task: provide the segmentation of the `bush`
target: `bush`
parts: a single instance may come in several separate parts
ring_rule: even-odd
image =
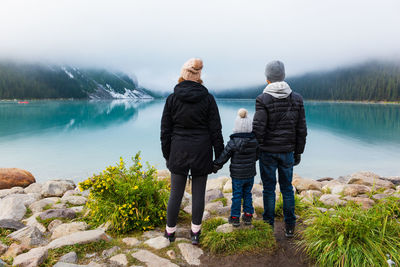
[[[294,195],[295,199],[295,213],[300,216],[307,210],[310,205],[302,201],[301,202],[302,198],[297,194]],[[280,195],[277,201],[276,200],[275,215],[277,217],[283,217],[283,198],[281,193]]]
[[[91,177],[79,184],[81,190],[90,190],[87,205],[90,211],[89,218],[90,222],[96,226],[100,225],[107,222],[111,223],[111,231],[118,233],[124,233],[136,230],[147,230],[166,223],[166,210],[169,194],[169,187],[167,182],[158,180],[156,176],[156,168],[148,166],[145,172],[140,161],[140,152],[132,159],[133,163],[132,167],[127,168],[122,158],[117,166],[110,166],[100,174]]]
[[[222,254],[220,253],[229,254],[247,252],[251,251],[252,252],[263,249],[272,249],[275,245],[275,241],[271,227],[266,223],[262,221],[253,221],[254,228],[244,227],[245,228],[236,229],[230,233],[220,233],[215,231],[218,226],[226,223],[224,219],[220,218],[213,218],[203,223],[201,241],[201,245],[213,253]]]
[[[364,210],[360,206],[353,203],[343,207],[338,207],[336,212],[332,213],[327,212],[323,213],[316,209],[310,209],[306,217],[311,222],[307,228],[301,233],[303,239],[298,242],[320,266],[387,266],[388,257],[399,265],[400,261],[400,226],[399,222],[400,210],[400,200],[392,197],[380,202],[368,210]]]

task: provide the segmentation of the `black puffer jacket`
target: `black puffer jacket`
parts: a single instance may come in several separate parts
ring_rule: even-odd
[[[191,81],[183,81],[175,86],[174,93],[168,96],[165,104],[161,122],[161,142],[163,155],[167,162],[167,166],[172,173],[178,174],[187,175],[190,169],[192,176],[199,176],[211,173],[213,156],[212,151],[213,147],[216,159],[221,154],[224,147],[221,130],[222,128],[218,108],[214,98],[202,84]]]
[[[256,174],[256,162],[258,158],[258,143],[253,133],[236,133],[231,135],[229,141],[221,155],[218,159],[214,161],[214,164],[221,168],[231,157],[230,174],[232,178],[239,179],[244,179],[254,177]]]
[[[281,153],[294,152],[295,154],[299,154],[303,153],[306,141],[307,131],[305,116],[305,113],[302,96],[294,92],[293,91],[287,98],[279,99],[272,96],[270,94],[264,93],[258,96],[256,100],[256,110],[253,121],[253,131],[255,134],[260,145],[260,150],[263,151],[273,153]]]

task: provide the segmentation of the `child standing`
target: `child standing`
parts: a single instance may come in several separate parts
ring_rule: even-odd
[[[229,218],[229,223],[236,227],[240,226],[241,204],[243,198],[243,212],[242,221],[247,225],[251,224],[254,211],[252,203],[252,193],[251,193],[254,182],[254,177],[256,174],[256,162],[258,158],[258,143],[255,136],[252,132],[252,119],[248,117],[248,113],[246,109],[241,108],[238,112],[233,131],[233,133],[230,137],[230,139],[219,158],[214,161],[214,169],[215,173],[219,169],[231,158],[230,171],[230,175],[232,179],[232,190],[233,192],[231,210],[231,214]]]

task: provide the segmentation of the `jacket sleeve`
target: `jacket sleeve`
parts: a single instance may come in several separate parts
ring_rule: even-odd
[[[214,164],[220,167],[221,167],[229,160],[233,153],[235,149],[233,148],[235,147],[233,142],[231,139],[226,146],[223,151],[220,155],[214,162]]]
[[[171,96],[169,96],[166,101],[165,104],[162,116],[161,123],[161,134],[160,134],[162,153],[163,153],[163,157],[167,160],[169,159],[171,144],[171,137],[173,129],[173,124],[171,110],[170,101],[171,103]]]
[[[267,125],[268,121],[268,115],[267,110],[266,110],[261,98],[260,99],[260,96],[256,98],[256,105],[255,109],[256,109],[253,120],[253,131],[260,146],[261,144],[262,146],[264,139]]]
[[[304,151],[305,146],[306,142],[307,130],[305,115],[305,111],[304,106],[302,98],[301,100],[299,112],[298,119],[296,126],[296,139],[295,154],[302,154]]]
[[[210,93],[210,99],[208,124],[208,128],[209,128],[212,145],[214,149],[215,156],[216,160],[220,155],[224,149],[224,145],[222,133],[222,127],[218,108],[214,98]]]

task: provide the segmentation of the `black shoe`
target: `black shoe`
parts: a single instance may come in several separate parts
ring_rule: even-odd
[[[170,242],[174,242],[176,237],[175,236],[175,232],[173,233],[167,233],[167,232],[165,229],[164,237],[168,239]]]
[[[198,233],[193,233],[193,231],[190,231],[191,238],[192,244],[193,245],[198,245],[200,241],[200,237],[201,231],[197,232]]]
[[[242,216],[242,221],[243,221],[245,225],[251,225],[252,223],[252,221],[253,215],[249,213],[244,213]]]
[[[285,236],[288,238],[290,238],[294,237],[294,233],[295,227],[294,223],[293,225],[290,225],[286,224],[285,227]]]
[[[231,216],[228,218],[228,222],[234,226],[235,227],[239,227],[240,225],[240,219],[239,217]]]

